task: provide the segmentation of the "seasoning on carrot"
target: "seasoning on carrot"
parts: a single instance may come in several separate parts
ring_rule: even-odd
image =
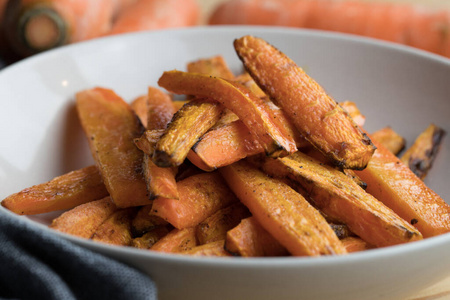
[[[337,165],[343,168],[354,169],[361,169],[365,168],[375,149],[369,138],[361,130],[348,114],[326,92],[320,85],[311,78],[287,56],[262,39],[251,36],[244,36],[234,41],[235,49],[246,69],[265,93],[286,113],[287,118],[291,120],[297,129],[309,142]]]
[[[109,35],[146,30],[153,30],[165,28],[184,27],[196,25],[198,24],[200,13],[200,9],[197,1],[193,0],[138,0],[129,6],[116,16],[117,17],[111,29],[107,34]]]
[[[209,19],[209,24],[237,24],[287,26],[335,31],[370,37],[400,43],[450,57],[450,44],[448,36],[448,31],[450,27],[450,10],[433,10],[417,5],[381,2],[345,0],[341,1],[325,0],[231,0],[222,3],[214,10]]]

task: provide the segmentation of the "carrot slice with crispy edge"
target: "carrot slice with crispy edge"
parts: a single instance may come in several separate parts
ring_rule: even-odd
[[[144,152],[143,170],[144,176],[151,199],[161,196],[162,197],[178,199],[179,195],[178,194],[175,177],[177,170],[175,167],[169,168],[162,168],[156,165],[151,159],[153,152]],[[149,87],[147,97],[148,112],[147,113],[147,130],[144,134],[148,135],[151,130],[156,132],[160,131],[164,132],[168,124],[177,110],[170,96],[158,89],[153,87]],[[153,150],[161,135],[156,138],[156,134]]]
[[[269,233],[262,227],[254,217],[247,217],[249,218],[242,219],[240,223],[235,227],[227,232],[225,243],[225,249],[234,255],[243,257],[284,256],[289,255],[288,251]]]
[[[439,127],[434,124],[430,124],[416,139],[413,144],[401,157],[402,162],[408,166],[417,176],[423,180],[425,178],[432,166],[437,154],[444,136],[446,133],[443,129]]]
[[[235,76],[228,66],[225,60],[222,55],[218,55],[212,57],[200,59],[192,61],[187,64],[187,72],[194,73],[209,75],[214,77],[218,77],[230,80],[234,80]]]
[[[371,195],[367,193],[353,180],[336,168],[324,164],[300,152],[297,152],[287,157],[274,160],[266,160],[263,169],[269,174],[279,177],[288,177],[301,185],[315,206],[325,214],[342,222],[348,226],[350,230],[369,243],[380,247],[409,242],[422,239],[421,233],[415,228]]]
[[[175,227],[179,229],[195,226],[218,210],[227,206],[234,202],[238,201],[236,197],[228,187],[218,172],[212,172],[210,173],[203,173],[191,176],[177,183],[178,190],[180,196],[178,200],[159,197],[154,200],[152,206],[152,214],[160,217],[167,221]]]
[[[265,93],[278,105],[282,108],[303,136],[337,165],[343,168],[362,169],[367,165],[375,149],[369,138],[359,128],[347,113],[326,93],[322,87],[309,76],[289,58],[264,40],[250,36],[245,36],[234,41],[235,49],[246,69]]]
[[[82,204],[103,198],[109,195],[103,182],[100,174],[96,166],[90,166],[61,175],[47,182],[30,187],[9,196],[1,202],[1,205],[17,214],[26,215],[40,214],[54,211],[70,209]]]
[[[129,246],[132,240],[131,223],[132,219],[135,215],[137,211],[136,206],[131,208],[120,209],[116,211],[101,224],[95,231],[91,238],[93,241],[109,244],[121,246]]]
[[[436,193],[432,190],[419,178],[398,158],[381,144],[374,140],[377,150],[365,170],[356,172],[367,184],[366,191],[371,194],[393,210],[401,217],[409,222],[417,228],[425,238],[445,233],[450,231],[450,206]]]
[[[156,227],[164,226],[168,224],[168,222],[157,216],[150,214],[152,206],[152,204],[140,207],[138,212],[131,222],[133,236],[140,236]]]
[[[53,220],[49,227],[55,230],[83,238],[90,239],[98,227],[110,216],[118,209],[109,196],[102,199],[82,204],[70,210],[63,213],[58,217]]]
[[[224,249],[224,240],[219,240],[217,241],[212,242],[205,244],[196,246],[189,250],[182,253],[188,255],[193,256],[206,256],[225,257],[232,256],[229,252]]]
[[[236,202],[228,206],[219,210],[201,222],[196,226],[196,234],[198,242],[201,245],[220,240],[224,240],[226,237],[227,231],[238,225],[242,219],[250,216],[250,212],[248,211],[247,207],[240,202]]]
[[[377,141],[382,144],[390,151],[395,155],[399,154],[405,147],[406,143],[406,140],[391,127],[390,126],[386,126],[386,127],[380,129],[376,131],[371,134],[371,138]]]
[[[358,237],[354,236],[350,236],[342,239],[341,240],[342,243],[346,249],[348,253],[350,253],[368,250],[375,248],[373,245],[371,245],[362,239]]]
[[[195,230],[194,226],[189,228],[179,229],[173,229],[166,235],[157,241],[149,250],[170,253],[178,253],[188,251],[197,246],[197,243],[195,235]]]
[[[131,107],[141,122],[141,124],[145,127],[147,126],[148,118],[148,95],[142,95],[140,96],[135,98],[130,104]]]
[[[82,126],[88,139],[90,149],[107,189],[116,205],[123,208],[133,206],[145,205],[150,203],[148,192],[142,172],[143,153],[133,144],[133,139],[141,135],[143,129],[138,119],[128,104],[112,90],[101,88],[93,88],[76,93],[76,101],[78,113]]]
[[[167,235],[173,228],[168,226],[158,226],[150,230],[142,235],[138,237],[135,237],[131,242],[131,246],[136,248],[143,249],[149,249],[157,242],[163,237]]]
[[[168,167],[179,166],[186,158],[190,149],[204,133],[206,133],[220,118],[224,108],[218,103],[205,102],[201,100],[192,100],[184,105],[181,109],[176,112],[172,120],[168,125],[166,130],[157,143],[151,160],[159,167]]]
[[[216,77],[211,77],[206,75],[173,70],[163,73],[158,82],[159,85],[174,93],[200,96],[209,98],[220,103],[235,113],[245,124],[263,147],[268,155],[276,157],[280,155],[290,153],[296,151],[295,140],[285,130],[285,128],[272,112],[267,103],[255,95],[241,84]]]
[[[249,209],[252,214],[265,229],[287,249],[292,255],[299,256],[307,255],[312,256],[336,254],[344,254],[346,251],[333,231],[321,214],[314,208],[298,193],[282,181],[271,178],[261,171],[245,161],[240,161],[231,165],[221,168],[220,171],[230,187],[238,197]]]
[[[339,104],[349,115],[358,126],[362,127],[365,123],[366,118],[365,117],[361,112],[354,102],[347,100],[339,103]]]

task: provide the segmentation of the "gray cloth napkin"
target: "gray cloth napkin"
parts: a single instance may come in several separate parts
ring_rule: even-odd
[[[40,230],[28,222],[14,217],[0,208],[0,299],[39,299],[54,300],[87,299],[156,299],[156,288],[153,282],[148,276],[133,268],[115,260],[81,247],[50,233]]]

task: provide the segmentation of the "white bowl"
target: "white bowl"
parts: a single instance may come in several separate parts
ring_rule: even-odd
[[[234,71],[239,72],[242,68],[232,46],[233,39],[249,34],[264,38],[291,57],[325,88],[337,101],[354,100],[367,118],[366,129],[370,132],[389,124],[410,142],[432,121],[450,132],[450,60],[409,48],[346,35],[292,29],[253,27],[225,27],[173,30],[125,35],[100,39],[65,47],[30,58],[0,71],[0,126],[2,141],[0,148],[0,199],[31,185],[46,181],[56,176],[92,163],[86,140],[81,131],[74,109],[74,94],[79,90],[96,86],[111,88],[128,100],[145,93],[148,85],[156,86],[157,80],[164,70],[184,69],[187,61],[219,54],[223,55]],[[160,299],[402,299],[450,274],[450,233],[414,243],[337,257],[299,258],[196,258],[155,253],[141,250],[103,245],[55,233],[76,243],[133,265],[149,274],[158,284]],[[444,198],[450,198],[449,169],[450,139],[446,138],[434,167],[425,182]],[[47,231],[48,215],[23,218]]]

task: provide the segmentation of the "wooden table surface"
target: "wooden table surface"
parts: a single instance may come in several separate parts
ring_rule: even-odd
[[[441,300],[450,299],[450,276],[445,279],[430,286],[411,298],[398,300]],[[358,1],[373,2],[382,2],[403,3],[407,3],[418,4],[435,9],[450,9],[450,0],[360,0]],[[204,13],[202,18],[204,24],[206,19],[207,21],[207,16],[214,7],[222,2],[228,1],[226,0],[197,0],[200,4]]]

